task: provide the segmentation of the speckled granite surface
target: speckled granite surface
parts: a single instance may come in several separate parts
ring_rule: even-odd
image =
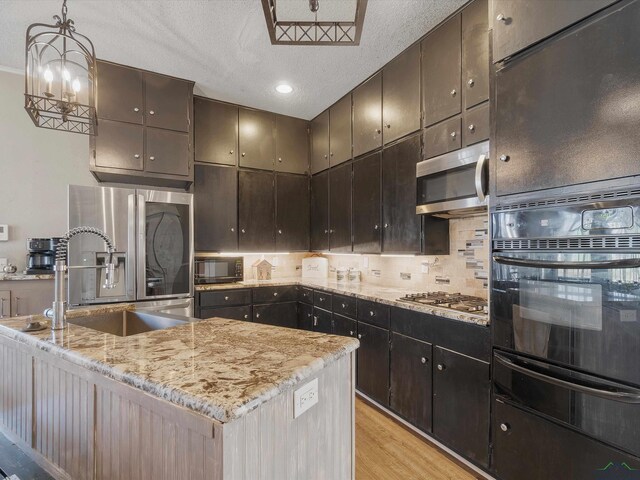
[[[31,275],[17,272],[12,274],[6,273],[0,273],[0,281],[5,281],[28,280],[54,280],[54,274],[35,274]]]
[[[440,316],[454,320],[458,320],[485,326],[489,326],[489,317],[485,314],[473,314],[455,311],[435,306],[428,306],[398,301],[397,299],[407,294],[416,292],[404,289],[384,287],[362,283],[338,283],[334,280],[324,279],[304,279],[299,277],[262,281],[251,281],[229,284],[207,285],[200,285],[195,287],[196,291],[222,290],[232,288],[241,288],[267,286],[294,285],[299,285],[311,288],[318,288],[336,294],[345,295],[416,311]]]
[[[355,350],[359,344],[356,339],[218,318],[193,322],[167,329],[154,331],[126,337],[120,337],[71,324],[63,331],[54,336],[49,329],[33,333],[23,333],[19,331],[29,319],[46,320],[41,315],[0,320],[0,334],[43,351],[49,352],[76,364],[222,422],[228,422],[245,414],[270,399],[323,369],[327,365]],[[69,318],[107,311],[135,309],[131,304],[69,311]]]

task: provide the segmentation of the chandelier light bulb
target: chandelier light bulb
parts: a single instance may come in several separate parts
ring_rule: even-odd
[[[77,78],[75,79],[74,79],[72,83],[72,87],[73,91],[77,94],[80,90],[81,89],[81,85],[79,79]]]
[[[64,80],[69,81],[70,79],[70,75],[69,71],[65,68],[66,69],[63,69],[62,73]]]

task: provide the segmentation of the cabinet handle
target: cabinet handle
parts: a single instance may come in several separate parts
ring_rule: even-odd
[[[358,339],[362,339],[363,334],[362,336],[362,334],[358,334],[357,337]]]
[[[341,304],[341,305],[344,310],[346,308],[346,304],[344,303]]]
[[[381,132],[381,129],[375,129],[375,133],[378,134],[382,133]]]
[[[241,233],[244,233],[242,234],[246,233],[245,230],[246,229],[241,229]]]
[[[500,425],[500,429],[504,432],[505,432],[509,431],[511,427],[510,426],[508,423],[501,423]]]
[[[154,110],[150,110],[149,113],[151,115],[155,115],[155,111]]]
[[[137,113],[137,111],[138,113],[140,109],[138,107],[134,107],[133,110],[133,111]]]
[[[455,97],[457,93],[456,89],[452,89],[450,93],[452,97]]]
[[[278,162],[282,163],[280,162],[282,162],[282,158],[280,156],[278,159]]]
[[[324,297],[320,297],[319,300],[321,302],[323,302],[325,300]]]
[[[374,311],[370,311],[370,317],[374,317],[375,316],[375,312]]]
[[[279,296],[278,295],[278,292],[274,292],[273,295],[275,297]]]
[[[507,163],[505,162],[508,162],[510,159],[509,155],[503,154],[499,156],[500,161]]]
[[[234,152],[234,150],[230,150],[229,153],[229,154],[233,154]]]
[[[244,316],[244,319],[248,319],[248,315],[246,313]]]
[[[260,314],[258,312],[256,315],[256,318],[260,318]]]
[[[317,326],[318,322],[318,318],[319,317],[315,316],[313,318],[313,326]]]
[[[20,302],[21,298],[16,296],[15,298],[16,302],[16,317],[20,316]]]
[[[235,228],[231,227],[230,230],[231,232],[235,232]]]
[[[134,158],[137,159],[141,158],[140,157],[140,155],[138,154],[134,154]]]
[[[155,156],[151,156],[150,155],[149,160],[154,161],[155,160]]]
[[[468,127],[468,129],[470,132],[474,132],[475,130],[475,126],[474,124],[470,124]]]
[[[325,153],[324,158],[327,159],[328,157],[327,153],[326,155]]]
[[[390,129],[391,128],[391,124],[387,124],[384,126],[388,129]]]
[[[226,295],[224,298],[225,301],[228,301],[229,299],[228,295],[227,297]]]
[[[501,13],[496,16],[496,20],[500,22],[505,22],[505,24],[507,19],[506,16],[504,14]]]
[[[4,308],[5,298],[1,297],[3,298],[0,298],[0,318],[4,318]]]
[[[439,364],[438,363],[437,368],[439,371],[444,371],[446,368],[444,364]]]
[[[377,224],[375,225],[374,226],[374,230],[378,230],[379,229],[379,225]]]
[[[330,234],[335,233],[335,230],[331,229],[329,231]]]
[[[282,235],[282,230],[278,230],[278,234]]]
[[[332,153],[331,151],[330,156],[333,157],[334,155],[333,151]]]
[[[351,334],[349,335],[353,337],[355,332],[353,331],[348,332]]]
[[[385,223],[384,226],[385,229],[389,227],[389,224]]]
[[[474,80],[475,79],[470,78],[467,83],[469,87],[473,87],[475,83]]]
[[[427,359],[425,357],[421,357],[421,362],[422,364],[426,364],[427,363]]]
[[[328,232],[328,230],[325,229],[324,232],[326,235]]]
[[[244,151],[241,155],[242,157],[246,157],[244,156],[246,155]]]
[[[450,135],[452,139],[455,139],[457,135],[457,132],[451,132]]]

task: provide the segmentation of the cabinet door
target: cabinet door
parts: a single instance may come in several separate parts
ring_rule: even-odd
[[[424,431],[431,431],[432,423],[432,345],[421,341],[392,332],[391,337],[390,366],[390,407],[412,424]]]
[[[498,62],[586,17],[610,4],[616,0],[566,0],[550,2],[541,9],[539,3],[528,0],[491,0],[491,11],[493,15],[492,25],[493,29],[493,61]]]
[[[143,100],[143,77],[141,71],[127,67],[97,60],[97,73],[99,80],[99,85],[97,101],[98,106],[97,114],[100,119],[114,120],[138,124],[142,124],[144,111]],[[102,123],[100,123],[100,135],[102,135]]]
[[[208,165],[195,165],[194,180],[194,213],[195,251],[233,251],[238,249],[237,217],[238,209],[238,173],[236,167],[228,167]]]
[[[329,334],[333,334],[333,326],[332,315],[329,311],[314,307],[313,330],[323,333]]]
[[[54,295],[54,282],[51,280],[35,280],[33,281],[21,281],[11,282],[10,291],[0,292],[0,297],[5,299],[4,312],[5,316],[9,311],[11,316],[40,315],[48,308],[51,308]],[[0,300],[0,304],[4,303]]]
[[[382,74],[379,72],[366,82],[355,89],[352,94],[353,108],[353,156],[356,157],[382,146]]]
[[[382,196],[381,189],[381,160],[382,154],[377,152],[353,163],[353,251],[363,253],[379,253],[381,249],[381,200]]]
[[[311,140],[312,144],[311,153],[311,173],[314,174],[329,168],[329,110],[326,110],[311,121]]]
[[[389,331],[384,329],[363,323],[358,322],[358,338],[360,341],[360,346],[357,352],[357,361],[358,365],[357,374],[357,388],[362,392],[381,404],[388,407],[389,401]]]
[[[354,337],[354,339],[357,335],[357,322],[350,318],[340,315],[333,313],[333,333],[336,335]]]
[[[95,149],[95,163],[97,167],[115,168],[138,171],[142,171],[144,167],[144,134],[142,126],[105,120],[100,120],[100,133],[93,138]]]
[[[423,85],[423,96],[424,126],[432,125],[461,112],[461,15],[458,14],[448,20],[425,38],[422,43],[423,57],[422,63]]]
[[[482,102],[489,98],[489,47],[488,24],[488,0],[475,0],[462,11],[462,87],[464,91],[464,100],[465,108],[469,108]]]
[[[309,217],[310,213],[309,196],[309,180],[307,176],[283,174],[276,174],[276,251],[309,251]]]
[[[311,216],[310,220],[311,226],[311,250],[328,250],[329,246],[329,172],[325,171],[311,177]]]
[[[238,136],[238,106],[197,97],[194,99],[195,161],[202,162],[237,166]]]
[[[282,172],[305,174],[309,172],[309,136],[308,131],[309,125],[306,120],[286,116],[276,115],[276,154],[275,171]]]
[[[434,350],[433,391],[433,434],[449,447],[477,463],[488,466],[490,368],[489,364],[436,346]]]
[[[252,321],[251,305],[246,306],[221,307],[215,308],[200,308],[199,318],[204,319],[212,318],[216,317],[237,320],[241,320]]]
[[[275,250],[275,211],[274,178],[273,173],[257,171],[239,171],[239,193],[238,197],[239,225],[239,250],[244,251],[265,251],[269,252]]]
[[[385,144],[420,129],[420,45],[417,44],[407,50],[383,68],[383,138]]]
[[[498,196],[577,184],[640,174],[638,122],[637,108],[628,108],[630,87],[640,82],[640,37],[636,34],[640,15],[640,2],[632,2],[611,10],[607,15],[584,23],[580,29],[568,32],[534,53],[512,61],[496,73],[495,145],[497,158],[507,160],[494,162]]]
[[[330,232],[329,245],[331,251],[346,252],[352,251],[351,226],[351,185],[352,169],[351,164],[347,164],[332,168],[329,173],[329,194],[330,198],[329,207]]]
[[[490,127],[489,102],[484,103],[466,111],[464,115],[464,122],[462,128],[463,145],[468,146],[488,139],[490,134]]]
[[[330,135],[329,139],[330,149],[330,166],[337,165],[351,159],[352,153],[352,141],[351,122],[352,116],[351,111],[352,107],[351,102],[351,94],[349,94],[330,107]]]
[[[185,176],[189,174],[190,164],[189,134],[161,129],[147,128],[145,133],[146,137],[146,148],[145,171],[155,173]]]
[[[382,241],[383,251],[399,253],[404,252],[415,253],[421,251],[421,225],[420,216],[416,214],[416,165],[420,158],[420,135],[415,135],[383,151],[382,160],[382,188],[383,210],[383,237]]]
[[[312,305],[304,303],[299,303],[298,308],[298,328],[305,330],[311,331],[313,330],[314,316],[314,308]]]
[[[283,303],[277,303],[262,305],[253,305],[253,318],[256,323],[260,323],[291,328],[297,328],[298,324],[297,319],[298,315],[297,310],[297,302],[287,302]]]
[[[454,150],[460,149],[462,144],[461,137],[461,116],[457,116],[427,128],[424,131],[424,154],[425,158],[435,157]]]
[[[145,90],[145,120],[147,126],[173,130],[183,132],[188,132],[191,124],[192,94],[193,83],[187,81],[148,72],[144,72]]]
[[[274,137],[275,119],[275,114],[262,111],[240,108],[239,111],[239,147],[240,151],[239,166],[267,170],[274,170],[275,143]]]

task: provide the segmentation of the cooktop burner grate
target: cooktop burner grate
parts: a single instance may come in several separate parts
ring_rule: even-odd
[[[450,293],[438,291],[436,292],[428,292],[424,293],[408,294],[398,299],[400,301],[425,305],[431,305],[458,311],[470,313],[484,314],[488,313],[488,306],[487,301],[483,298],[465,295],[458,293]]]

